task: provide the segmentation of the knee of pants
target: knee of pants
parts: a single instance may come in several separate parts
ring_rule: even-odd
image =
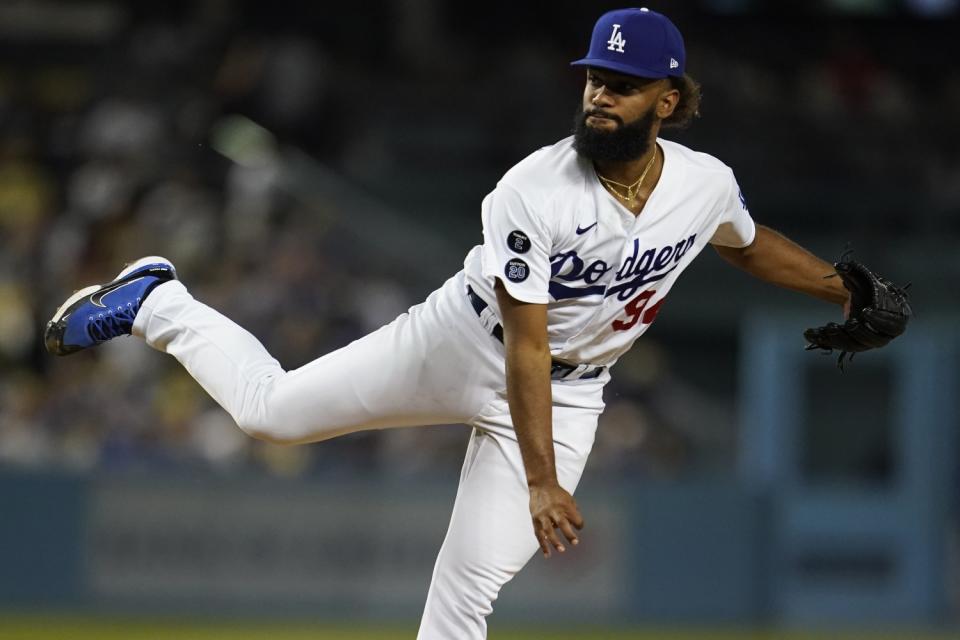
[[[494,602],[498,595],[500,585],[486,580],[479,580],[475,577],[450,575],[443,579],[438,579],[432,587],[433,592],[428,600],[425,619],[432,620],[433,624],[461,630],[485,625],[484,619],[492,613]]]
[[[252,421],[248,418],[237,420],[238,427],[252,438],[272,444],[283,445],[294,445],[304,443],[305,440],[280,428],[275,427],[269,422],[264,423],[257,421]]]
[[[317,438],[309,438],[301,427],[300,422],[289,415],[272,399],[276,396],[273,392],[277,383],[282,379],[282,374],[265,384],[257,385],[254,392],[245,397],[238,414],[233,416],[238,427],[245,433],[255,439],[278,445],[294,445],[317,440]]]
[[[286,445],[298,444],[302,441],[281,426],[265,417],[262,412],[246,412],[235,418],[239,428],[252,438],[273,444]]]
[[[478,623],[491,613],[502,586],[512,578],[513,573],[496,567],[490,562],[480,562],[472,561],[468,558],[453,558],[449,553],[439,558],[435,577],[432,586],[430,600],[436,614],[447,620],[451,619]]]

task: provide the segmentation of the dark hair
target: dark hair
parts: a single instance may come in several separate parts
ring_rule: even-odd
[[[671,115],[663,121],[661,126],[665,128],[675,128],[682,129],[688,127],[694,119],[700,117],[701,85],[687,73],[681,77],[669,76],[671,88],[679,91],[680,97],[676,107]]]

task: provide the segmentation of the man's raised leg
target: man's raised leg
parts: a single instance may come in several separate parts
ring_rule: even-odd
[[[476,414],[502,384],[502,371],[495,358],[476,355],[475,340],[457,314],[466,305],[461,282],[452,279],[441,289],[385,327],[293,371],[285,371],[254,336],[228,318],[194,298],[173,275],[172,265],[159,257],[135,263],[162,265],[170,276],[150,282],[127,269],[112,284],[89,287],[69,298],[48,326],[48,344],[65,344],[57,353],[70,353],[127,333],[143,337],[150,346],[173,355],[248,435],[269,441],[290,444],[318,441],[353,431],[376,428],[465,422]]]

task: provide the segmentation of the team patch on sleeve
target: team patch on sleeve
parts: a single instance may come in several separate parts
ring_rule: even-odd
[[[522,282],[526,280],[529,275],[529,268],[526,262],[520,259],[513,259],[506,263],[504,272],[507,279],[513,282]]]
[[[507,247],[512,251],[518,253],[525,253],[531,248],[531,242],[529,236],[520,230],[515,230],[510,232],[507,238]]]

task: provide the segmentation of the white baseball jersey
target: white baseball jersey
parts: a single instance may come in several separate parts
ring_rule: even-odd
[[[552,355],[567,362],[611,366],[651,324],[678,276],[708,243],[737,247],[747,246],[754,240],[755,226],[731,169],[713,157],[658,138],[664,161],[661,177],[640,215],[634,215],[603,187],[591,163],[574,150],[572,137],[535,152],[508,171],[482,204],[484,244],[473,249],[465,260],[466,278],[475,291],[497,311],[493,282],[498,277],[512,297],[525,302],[548,304],[548,336]]]

